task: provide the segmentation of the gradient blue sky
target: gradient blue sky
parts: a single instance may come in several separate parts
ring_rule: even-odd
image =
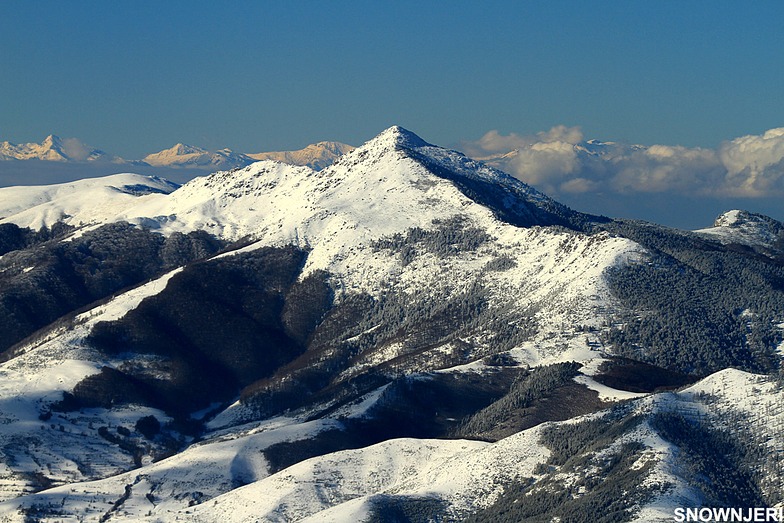
[[[49,132],[73,137],[125,157],[136,158],[180,140],[209,148],[229,147],[244,151],[298,148],[316,140],[330,139],[359,144],[392,124],[403,125],[435,143],[447,145],[481,136],[489,129],[530,134],[560,124],[581,126],[585,136],[626,142],[713,146],[723,140],[784,125],[784,4],[780,2],[502,2],[350,1],[316,2],[5,1],[0,8],[0,138],[16,142],[39,141]]]
[[[585,137],[633,143],[717,147],[722,141],[784,125],[784,3],[777,1],[734,2],[714,1],[607,2],[323,1],[250,2],[158,1],[5,1],[0,6],[0,141],[39,142],[49,133],[72,137],[125,158],[138,158],[180,141],[212,149],[227,147],[244,152],[295,149],[323,139],[360,144],[392,124],[400,124],[433,143],[450,146],[479,138],[490,130],[528,135],[559,125],[580,126]]]

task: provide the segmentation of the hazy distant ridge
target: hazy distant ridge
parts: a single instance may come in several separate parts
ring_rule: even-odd
[[[55,135],[49,135],[40,143],[28,143],[16,144],[8,141],[0,142],[0,161],[19,161],[34,160],[67,163],[93,162],[97,161],[144,166],[182,168],[228,169],[244,167],[258,160],[270,159],[294,165],[307,166],[316,169],[321,169],[329,165],[337,158],[355,148],[339,142],[324,141],[309,145],[301,150],[262,152],[248,154],[235,152],[228,148],[212,151],[179,142],[171,147],[145,156],[140,160],[127,160],[94,148],[75,138],[63,139]]]

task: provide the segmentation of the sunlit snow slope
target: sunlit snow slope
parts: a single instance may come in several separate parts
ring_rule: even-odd
[[[51,227],[54,223],[61,222],[75,226],[88,225],[112,221],[117,214],[145,199],[155,198],[173,191],[179,186],[163,179],[133,174],[119,174],[105,177],[85,179],[56,185],[36,186],[20,186],[0,188],[0,223],[12,223],[33,229],[39,229],[44,226]]]
[[[605,334],[654,315],[649,307],[625,311],[608,275],[630,268],[624,286],[691,273],[688,235],[671,240],[668,231],[576,213],[514,178],[457,153],[433,146],[401,127],[393,127],[320,171],[269,160],[195,179],[178,188],[162,180],[127,174],[43,188],[0,189],[4,221],[37,228],[58,222],[91,227],[100,246],[100,224],[125,221],[184,243],[186,234],[202,230],[232,245],[215,257],[207,256],[98,301],[25,339],[0,366],[0,521],[372,521],[412,506],[424,520],[459,521],[476,512],[477,521],[491,521],[508,507],[528,505],[543,521],[561,517],[552,507],[579,512],[615,496],[626,501],[613,509],[630,521],[670,521],[673,507],[711,501],[712,491],[689,459],[702,450],[674,427],[690,427],[707,441],[727,442],[696,423],[729,432],[728,420],[759,420],[765,411],[774,423],[783,423],[782,392],[773,379],[728,368],[682,390],[672,390],[699,378],[635,361],[612,359],[623,371],[677,376],[676,382],[628,383],[628,375],[605,368],[614,349]],[[102,409],[63,405],[69,394],[90,397],[93,375],[114,376],[123,387],[183,398],[182,383],[210,385],[204,366],[180,372],[187,358],[206,357],[208,372],[230,377],[252,368],[247,360],[223,352],[243,336],[281,361],[237,381],[237,388],[186,410],[153,408],[161,398],[118,394]],[[775,450],[781,439],[762,423],[748,422],[743,433]],[[164,425],[161,434],[144,438],[137,422],[152,415]],[[768,500],[780,495],[772,480],[761,484]],[[415,415],[428,408],[439,425],[429,426]],[[1,277],[21,278],[29,268],[20,265]],[[321,300],[310,316],[298,316],[315,298]],[[760,456],[748,454],[749,467],[762,467]],[[751,338],[754,317],[745,314]],[[104,338],[90,338],[101,326]],[[721,245],[707,242],[709,253]]]

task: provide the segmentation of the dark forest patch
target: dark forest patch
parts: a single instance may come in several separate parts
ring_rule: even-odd
[[[0,353],[61,317],[95,302],[159,276],[180,265],[212,255],[225,245],[206,233],[175,234],[168,238],[144,229],[137,228],[126,223],[113,223],[101,227],[69,241],[61,241],[63,235],[72,229],[65,226],[53,226],[51,230],[44,230],[33,233],[0,227],[0,236],[5,235],[6,248],[17,246],[18,250],[6,253],[0,263]]]
[[[139,306],[117,321],[97,323],[87,340],[90,345],[109,356],[146,355],[155,357],[140,368],[130,365],[112,372],[112,380],[106,377],[108,371],[87,378],[75,387],[73,395],[80,406],[139,402],[161,408],[174,415],[183,415],[215,402],[227,401],[235,397],[243,387],[273,372],[305,351],[307,340],[331,304],[331,292],[322,273],[316,273],[301,281],[297,281],[307,253],[291,248],[263,248],[253,252],[190,265],[171,279],[163,291],[142,301]],[[129,384],[105,397],[112,382]]]
[[[647,363],[636,361],[626,358],[611,358],[600,366],[598,374],[591,377],[599,383],[618,390],[641,393],[646,393],[671,390],[694,383],[700,378],[655,366]]]

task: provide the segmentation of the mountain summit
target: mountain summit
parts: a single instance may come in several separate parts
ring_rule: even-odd
[[[400,147],[407,148],[432,147],[432,145],[426,142],[416,134],[398,125],[394,125],[384,131],[370,142],[380,144],[393,144]]]
[[[63,151],[62,142],[59,137],[50,134],[39,144],[35,143],[15,144],[6,141],[0,143],[0,158],[6,160],[10,159],[23,160],[34,159],[52,161],[67,161],[69,159]]]
[[[271,161],[261,161],[239,170],[219,172],[192,180],[167,197],[149,201],[117,218],[160,228],[164,233],[202,229],[231,240],[247,236],[304,245],[319,239],[335,246],[355,243],[361,238],[374,239],[413,227],[430,227],[433,220],[468,214],[485,217],[489,213],[502,221],[516,226],[555,225],[577,228],[588,218],[554,201],[518,180],[458,153],[430,145],[413,133],[399,127],[392,127],[358,148],[342,156],[319,173],[307,167],[292,166]]]
[[[267,160],[197,178],[181,186],[135,175],[121,175],[71,184],[7,191],[0,234],[0,520],[203,521],[549,521],[553,520],[670,521],[675,506],[776,506],[784,497],[778,478],[783,467],[784,392],[777,381],[784,344],[784,292],[781,260],[712,235],[577,213],[509,175],[394,126],[320,170]],[[717,229],[735,231],[750,224],[756,233],[776,225],[737,211],[724,217]],[[207,154],[182,145],[172,155]]]
[[[777,249],[780,253],[784,253],[784,224],[767,216],[742,210],[730,210],[717,217],[712,228],[703,229],[697,232],[708,234],[719,239],[725,243],[734,243],[753,247],[757,246],[769,249]]]

